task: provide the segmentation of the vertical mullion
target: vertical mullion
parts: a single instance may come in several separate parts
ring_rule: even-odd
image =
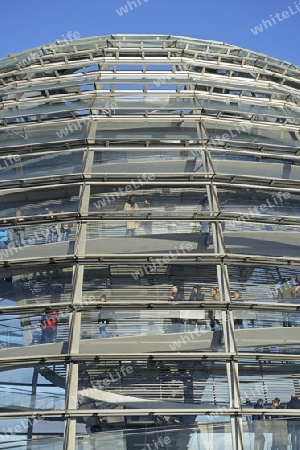
[[[73,450],[76,446],[76,419],[69,416],[71,411],[77,409],[78,395],[78,364],[71,361],[67,369],[66,384],[66,413],[68,417],[65,426],[65,439],[64,450]],[[80,347],[81,312],[77,311],[73,311],[70,318],[70,325],[69,348],[68,354],[71,359],[79,353]],[[74,280],[73,299],[73,303],[77,302],[82,303],[83,268],[83,266],[75,266],[73,280]]]

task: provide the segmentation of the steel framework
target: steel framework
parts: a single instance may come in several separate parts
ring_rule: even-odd
[[[0,448],[76,448],[197,450],[201,448],[253,449],[260,439],[252,414],[266,419],[263,437],[266,446],[283,445],[290,449],[300,448],[300,439],[292,426],[300,414],[299,409],[275,411],[269,407],[274,396],[287,406],[291,393],[300,394],[299,336],[300,316],[299,240],[300,222],[299,67],[252,51],[217,42],[162,35],[110,35],[54,43],[0,59],[0,183],[1,217],[0,238],[1,316]],[[46,307],[57,314],[56,330],[45,343],[40,318]],[[129,213],[123,209],[130,195],[135,195],[137,207]],[[269,411],[252,409],[257,399],[264,398]],[[183,295],[170,302],[172,284],[176,285]],[[203,294],[194,302],[190,294],[196,284]],[[105,303],[99,302],[102,294],[108,296]],[[279,427],[282,443],[276,442]]]

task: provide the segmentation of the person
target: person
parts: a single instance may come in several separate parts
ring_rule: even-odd
[[[207,248],[212,242],[212,238],[210,237],[211,227],[211,222],[207,221],[203,222],[201,222],[201,228],[200,233],[204,235],[205,236],[204,240],[204,244]],[[199,206],[201,211],[206,215],[209,210],[209,205],[208,196],[206,196],[200,201]]]
[[[98,324],[100,324],[99,329],[100,335],[101,333],[102,338],[107,338],[111,337],[111,334],[107,332],[106,327],[109,323],[109,319],[104,319],[103,316],[100,309],[100,311],[98,315]],[[107,301],[107,299],[106,295],[102,294],[100,298],[100,303],[103,303]]]
[[[208,317],[210,321],[210,326],[212,331],[215,331],[215,328],[216,322],[219,326],[220,322],[218,319],[215,319],[216,311],[214,310],[209,310],[208,313]],[[217,302],[221,300],[220,297],[220,295],[216,287],[211,287],[210,292],[212,295],[212,300],[213,302]]]
[[[45,243],[50,243],[57,242],[58,239],[60,234],[60,224],[58,223],[53,223],[46,227],[45,234]],[[50,220],[53,220],[54,218],[53,212],[52,210],[48,210],[47,218]]]
[[[256,414],[252,416],[252,418],[254,426],[254,450],[264,450],[265,443],[264,428],[265,430],[264,416],[262,415]],[[262,398],[258,399],[255,405],[254,404],[254,409],[263,409],[264,407],[264,402]]]
[[[292,416],[292,417],[288,419],[288,426],[291,437],[292,450],[299,450],[300,448],[300,417]],[[300,409],[300,401],[296,393],[292,393],[291,395],[291,399],[288,403],[287,405],[287,409]]]
[[[171,291],[171,295],[169,297],[169,301],[182,301],[184,300],[183,296],[183,292],[181,288],[178,284],[174,284],[172,287]]]
[[[131,195],[128,200],[125,204],[124,207],[124,211],[126,212],[130,212],[130,215],[133,215],[134,213],[138,208],[138,206],[135,200],[135,196]],[[138,227],[138,223],[135,221],[127,221],[126,226],[126,235],[128,236],[132,236],[132,238],[135,234],[135,231]]]
[[[293,301],[294,294],[293,289],[286,278],[283,278],[280,286],[278,290],[278,296],[279,302],[286,303],[292,303]],[[283,327],[292,327],[292,313],[287,312],[283,311]]]
[[[143,221],[143,225],[145,230],[145,234],[152,234],[152,221],[150,220],[145,220],[147,221]],[[150,199],[146,199],[144,203],[144,207],[148,209],[152,206],[151,205]]]
[[[171,294],[169,297],[169,301],[184,301],[183,291],[181,287],[178,284],[174,283],[171,289]],[[180,332],[181,330],[182,325],[184,321],[178,316],[179,317],[172,318],[171,321],[171,332]]]
[[[9,239],[8,230],[5,228],[0,228],[0,249],[6,249],[8,247],[8,243]]]
[[[215,287],[211,287],[210,291],[212,295],[212,300],[215,301],[219,301],[221,300],[220,295],[218,292],[218,289]]]
[[[189,301],[204,301],[204,294],[201,293],[201,289],[199,284],[193,286],[189,299]]]
[[[295,301],[297,304],[299,300],[298,301],[297,297],[299,298],[300,296],[300,281],[298,276],[295,281],[296,281],[296,283],[293,290],[293,294],[296,299]]]
[[[69,236],[71,231],[71,224],[68,222],[65,221],[60,224],[60,233],[58,233],[58,241],[67,241],[69,240]]]
[[[283,419],[280,419],[280,416],[273,415],[267,417],[276,422],[271,423],[271,429],[268,430],[272,432],[272,445],[271,450],[283,450],[287,449],[289,441],[287,425],[287,421]],[[277,396],[272,402],[271,407],[272,410],[281,408],[280,404],[280,400]]]
[[[189,301],[204,301],[204,295],[201,291],[201,288],[199,284],[195,284],[192,289],[189,297]],[[187,320],[186,323],[187,326],[191,325],[195,326],[196,331],[198,328],[196,327],[201,326],[202,326],[203,323],[201,319],[198,319],[194,318],[191,320]]]
[[[235,319],[234,320],[234,328],[236,329],[241,328],[239,329],[244,329],[243,320],[244,319],[237,318]],[[233,295],[233,301],[241,301],[241,295],[240,291],[236,290]]]
[[[57,329],[57,319],[56,314],[50,307],[46,307],[39,323],[39,327],[40,326],[42,331],[41,338],[41,343],[52,343],[56,337]]]
[[[15,247],[24,246],[25,244],[25,227],[23,226],[17,226],[19,227],[13,228],[13,235],[14,243]],[[25,220],[21,217],[22,215],[22,213],[20,209],[16,210],[16,222],[22,222]]]

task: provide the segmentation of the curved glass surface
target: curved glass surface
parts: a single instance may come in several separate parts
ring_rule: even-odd
[[[10,56],[0,61],[0,449],[92,449],[149,450],[252,449],[293,450],[299,448],[300,392],[299,386],[300,268],[299,243],[300,220],[299,108],[300,69],[294,65],[249,50],[222,43],[165,35],[108,35],[53,43]],[[262,408],[254,407],[259,398],[265,403]]]

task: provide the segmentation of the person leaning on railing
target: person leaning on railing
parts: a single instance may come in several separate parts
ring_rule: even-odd
[[[286,449],[289,443],[289,438],[288,433],[287,422],[285,418],[282,418],[278,415],[272,415],[267,417],[273,422],[269,422],[267,427],[267,431],[272,433],[272,449]],[[272,401],[271,408],[272,410],[281,409],[280,402],[280,398],[276,398]]]
[[[262,414],[256,414],[252,416],[252,417],[254,428],[254,450],[262,450],[264,449],[265,441],[264,430],[265,432],[265,426],[264,415]],[[260,398],[260,400],[259,398],[254,406],[254,409],[264,409],[264,400]]]
[[[171,289],[171,293],[168,299],[170,301],[175,302],[173,301],[177,301],[179,302],[184,301],[184,296],[182,287],[175,283],[174,283]],[[170,327],[171,332],[180,332],[181,330],[181,326],[184,322],[185,321],[181,320],[179,316],[174,318],[171,318],[171,329]]]
[[[195,284],[192,289],[189,297],[189,301],[195,301],[200,302],[205,300],[205,296],[201,291],[201,287],[199,284]],[[197,328],[198,324],[200,327],[203,323],[203,320],[201,319],[196,319],[192,318],[194,319],[188,321],[188,324],[191,324],[196,326]]]
[[[288,420],[288,425],[289,431],[291,435],[292,450],[299,450],[300,448],[300,416],[298,416],[291,414],[291,416]],[[295,392],[291,394],[291,399],[287,405],[287,409],[300,409],[300,400]]]

